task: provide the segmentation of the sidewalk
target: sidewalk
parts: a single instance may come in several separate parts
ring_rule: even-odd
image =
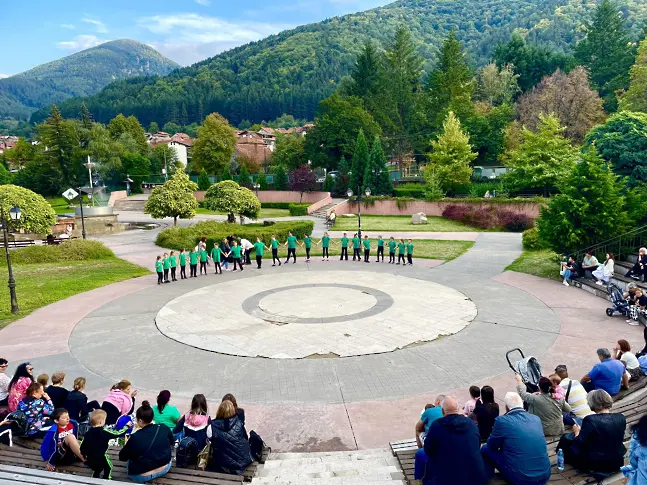
[[[368,235],[370,239],[374,239],[381,234],[384,239],[392,237],[396,239],[408,239],[431,240],[449,240],[474,241],[478,238],[479,232],[410,232],[372,231],[362,231],[362,235]],[[336,239],[341,238],[344,232],[342,231],[328,231],[331,238]],[[353,232],[348,230],[346,233],[348,237],[352,238]]]

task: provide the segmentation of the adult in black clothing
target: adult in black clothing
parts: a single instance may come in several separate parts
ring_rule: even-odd
[[[223,256],[223,263],[225,267],[225,270],[228,270],[228,266],[233,260],[231,256],[226,256],[224,255],[230,254],[231,249],[231,245],[228,241],[229,238],[224,238],[222,242],[220,244],[220,249]]]
[[[63,387],[66,374],[63,372],[57,372],[52,375],[52,384],[47,387],[45,391],[50,397],[54,406],[56,409],[64,407],[66,401],[69,393],[69,391]]]
[[[127,461],[127,472],[130,479],[138,483],[145,483],[165,475],[170,470],[172,461],[172,451],[175,441],[173,434],[168,426],[153,424],[154,413],[148,401],[143,401],[141,406],[136,413],[136,423],[140,429],[132,434],[130,438],[119,453],[119,461]]]
[[[207,466],[208,470],[221,473],[242,475],[247,467],[252,461],[250,447],[243,424],[236,413],[236,409],[231,401],[225,399],[220,405],[215,419],[208,430],[208,434],[211,444],[211,460]]]
[[[639,280],[644,280],[644,278],[647,273],[647,248],[641,247],[639,250],[639,254],[636,262],[629,271],[626,272],[625,276],[633,278]]]
[[[241,421],[244,427],[245,423],[245,412],[243,408],[238,407],[237,402],[237,401],[234,395],[230,393],[226,393],[223,397],[221,402],[226,400],[231,402],[234,406],[236,413],[236,414]]]
[[[641,351],[635,354],[637,358],[644,355],[647,355],[647,325],[644,329],[644,337],[645,345]]]
[[[481,442],[487,441],[492,431],[495,420],[500,414],[499,406],[494,399],[494,389],[490,386],[483,386],[480,391],[480,400],[477,400],[474,410],[470,417],[475,421],[478,427]]]
[[[79,377],[74,380],[73,390],[69,392],[67,398],[63,407],[68,410],[70,419],[81,422],[86,420],[90,412],[101,407],[97,401],[88,402],[88,397],[83,393],[86,383],[86,379],[83,377]]]
[[[619,413],[610,413],[613,401],[610,395],[601,389],[588,392],[587,399],[589,406],[596,414],[586,416],[583,420],[581,429],[576,423],[573,427],[574,432],[563,436],[558,445],[564,452],[565,462],[580,470],[604,473],[617,472],[624,463],[624,456],[626,449],[623,443],[626,424],[626,419],[624,415]]]

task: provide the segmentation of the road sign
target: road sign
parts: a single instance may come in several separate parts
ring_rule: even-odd
[[[71,200],[79,196],[78,192],[77,192],[71,188],[70,188],[67,190],[62,194],[66,199]]]

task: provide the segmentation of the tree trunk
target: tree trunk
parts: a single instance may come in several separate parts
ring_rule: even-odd
[[[234,223],[236,222],[235,215],[233,213],[229,213],[227,217],[227,222],[230,223]]]
[[[177,224],[177,216],[174,216],[174,226],[178,225]]]

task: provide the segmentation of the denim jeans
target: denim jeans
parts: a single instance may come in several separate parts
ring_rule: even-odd
[[[565,270],[563,277],[564,280],[570,280],[572,275],[572,274],[571,270],[567,270],[569,269]]]
[[[164,469],[160,471],[153,474],[143,475],[127,475],[131,480],[136,483],[146,483],[163,476],[167,474],[171,467],[172,462],[169,462],[164,468]]]

